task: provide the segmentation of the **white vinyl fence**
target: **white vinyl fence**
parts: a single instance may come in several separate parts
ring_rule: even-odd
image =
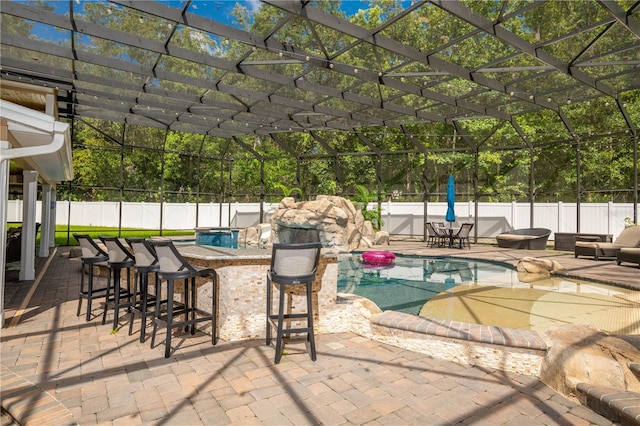
[[[78,202],[56,201],[56,224],[75,226],[83,225],[151,229],[181,229],[226,226],[241,228],[256,225],[261,222],[268,222],[278,204],[264,204],[264,217],[260,220],[260,203],[202,203],[198,205],[187,203],[161,203]],[[535,203],[533,209],[533,224],[530,220],[531,207],[529,203],[493,203],[483,202],[478,204],[478,216],[477,237],[493,237],[501,232],[513,229],[535,227],[550,229],[554,232],[577,232],[577,205],[573,203]],[[580,208],[580,232],[610,234],[615,238],[624,228],[626,218],[633,218],[633,203],[581,203]],[[399,235],[419,237],[423,235],[424,203],[383,202],[382,210],[383,229],[393,235]],[[462,202],[455,205],[457,223],[474,222],[474,202]],[[433,203],[427,205],[428,221],[443,222],[447,207],[446,202]],[[10,200],[8,207],[8,222],[22,222],[22,200]],[[40,221],[41,206],[38,200],[36,222]]]
[[[479,202],[478,207],[477,237],[493,237],[502,232],[514,229],[534,227],[549,229],[553,232],[577,232],[577,203],[534,203],[533,208],[533,221],[531,221],[531,205],[527,203],[497,203]],[[625,218],[633,218],[633,203],[581,203],[580,208],[580,232],[585,233],[612,234],[615,239],[625,226]],[[383,217],[384,227],[390,234],[422,236],[424,219],[422,203],[383,203]],[[474,222],[475,204],[471,202],[455,203],[455,210],[458,224],[465,222]],[[443,222],[448,206],[444,203],[429,203],[427,209],[427,221]],[[554,239],[552,233],[550,240]]]

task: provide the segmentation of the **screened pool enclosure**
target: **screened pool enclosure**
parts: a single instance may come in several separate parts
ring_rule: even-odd
[[[234,1],[68,1],[3,1],[1,6],[2,100],[57,114],[58,120],[70,124],[73,147],[73,180],[49,181],[58,200],[182,203],[276,202],[287,194],[309,200],[320,194],[337,194],[354,200],[423,202],[426,218],[429,202],[444,202],[449,174],[456,178],[456,201],[487,202],[577,202],[578,230],[581,202],[633,203],[633,221],[637,221],[638,187],[638,127],[640,112],[640,4],[636,1]],[[23,158],[12,162],[8,199],[23,197],[23,170],[39,170],[38,159]],[[42,90],[54,97],[53,106],[42,99]]]

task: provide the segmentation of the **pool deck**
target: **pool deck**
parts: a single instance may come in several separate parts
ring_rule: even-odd
[[[280,365],[273,365],[274,349],[257,340],[211,345],[209,336],[197,332],[195,336],[179,335],[174,341],[180,346],[169,359],[163,358],[163,346],[150,348],[148,342],[139,343],[136,327],[131,337],[124,328],[115,334],[95,316],[89,323],[76,316],[80,261],[68,258],[69,247],[56,247],[48,259],[38,258],[36,262],[36,281],[19,283],[15,271],[8,271],[5,294],[5,327],[1,333],[0,368],[2,406],[22,425],[59,424],[168,424],[183,425],[214,424],[296,424],[401,424],[580,425],[613,423],[589,409],[558,394],[535,378],[491,369],[456,364],[366,339],[351,333],[317,335],[318,357],[316,362],[310,361],[303,344],[290,343]],[[617,266],[615,261],[576,259],[570,252],[501,249],[494,245],[473,245],[471,250],[426,248],[424,242],[392,241],[390,245],[379,248],[401,254],[466,257],[516,264],[523,256],[551,258],[562,264],[570,275],[589,279],[613,281],[626,287],[640,290],[640,268],[628,265]],[[3,415],[3,426],[10,421]]]
[[[415,241],[391,241],[390,245],[380,247],[380,249],[388,250],[397,254],[435,256],[441,255],[464,258],[466,257],[476,259],[507,263],[515,266],[524,257],[544,258],[556,261],[567,269],[560,274],[564,275],[592,280],[600,282],[613,283],[631,289],[640,290],[640,268],[636,265],[625,263],[618,265],[613,259],[601,260],[595,260],[584,257],[575,258],[573,252],[563,251],[557,251],[550,248],[543,250],[517,250],[501,248],[490,244],[473,244],[471,249],[443,248],[427,248],[423,242]]]

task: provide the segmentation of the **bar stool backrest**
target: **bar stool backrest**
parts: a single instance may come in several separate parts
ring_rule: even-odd
[[[100,240],[104,243],[107,248],[109,257],[109,262],[114,263],[130,261],[134,261],[135,259],[131,254],[124,246],[120,241],[118,237],[104,236],[99,236]]]
[[[171,240],[153,240],[149,242],[155,251],[160,269],[161,272],[195,271],[195,270],[178,251]]]
[[[73,235],[80,245],[82,252],[82,257],[90,258],[95,257],[101,257],[108,258],[108,253],[101,248],[88,234],[74,234]]]
[[[145,238],[125,238],[126,241],[133,251],[137,267],[148,267],[154,265],[158,263],[158,259],[154,249]]]
[[[272,281],[283,283],[304,282],[314,279],[317,269],[322,244],[318,242],[311,243],[289,244],[279,243],[273,244],[270,273]]]

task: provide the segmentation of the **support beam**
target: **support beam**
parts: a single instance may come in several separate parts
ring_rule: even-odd
[[[47,184],[42,184],[41,223],[41,228],[40,232],[41,238],[38,253],[38,257],[48,257],[49,253],[49,242],[51,218],[51,185]]]
[[[51,189],[50,208],[49,233],[48,242],[49,240],[49,248],[55,247],[56,243],[55,241],[56,231],[56,224],[57,202],[57,192],[55,188]]]
[[[582,137],[577,134],[574,127],[571,122],[561,109],[558,112],[558,116],[569,133],[572,137],[575,143],[576,167],[576,232],[580,233],[581,213],[581,197],[582,193],[581,182],[581,151],[580,153]]]
[[[626,12],[618,3],[608,1],[598,0],[598,3],[610,13],[616,20],[620,24],[635,35],[640,40],[640,25],[633,17],[632,13],[631,8]]]
[[[423,189],[423,223],[429,222],[428,213],[428,168],[427,169],[428,163],[428,152],[425,152],[424,155],[422,175]],[[426,243],[428,241],[428,237],[427,232],[425,227],[423,225],[423,238]]]
[[[581,182],[581,142],[580,138],[577,138],[575,150],[576,162],[576,232],[580,233],[581,225],[581,197],[582,193]]]
[[[24,199],[22,225],[21,264],[21,268],[19,274],[19,280],[35,280],[35,265],[36,209],[38,178],[38,172],[25,170],[23,173],[23,195]]]
[[[0,161],[0,246],[6,248],[6,232],[8,201],[9,161]],[[0,258],[0,328],[4,328],[4,300],[5,278],[6,256],[6,250],[3,249]],[[11,145],[8,141],[8,135],[7,122],[1,119],[0,124],[0,152],[10,149]]]
[[[474,243],[478,243],[479,223],[478,219],[479,215],[479,147],[476,147],[474,155],[474,174],[473,179],[474,201]]]
[[[633,138],[633,156],[634,160],[633,171],[633,191],[634,189],[633,198],[633,219],[634,223],[638,223],[640,219],[639,216],[638,210],[639,194],[640,190],[638,177],[639,173],[639,169],[638,165],[639,159],[639,155],[638,151],[639,147],[638,135],[634,133]]]
[[[265,176],[264,163],[263,159],[260,163],[260,208],[259,213],[260,217],[259,220],[259,224],[264,221],[264,214],[265,192]]]
[[[529,227],[534,229],[535,225],[535,219],[534,215],[535,211],[535,176],[534,172],[535,158],[535,152],[531,147],[529,150],[530,155],[529,178],[529,190],[530,216],[530,223]]]

